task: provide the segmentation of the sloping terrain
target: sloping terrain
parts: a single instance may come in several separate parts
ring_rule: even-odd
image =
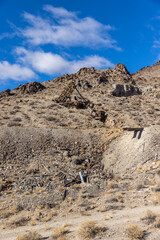
[[[128,131],[124,132],[121,136],[112,141],[110,145],[108,146],[109,148],[104,153],[104,165],[106,169],[114,170],[115,173],[120,173],[118,172],[125,173],[134,173],[138,166],[146,166],[147,163],[150,162],[154,163],[154,160],[160,156],[160,126],[155,126],[157,127],[151,126],[153,127],[148,127],[143,129],[139,131],[133,130],[135,131]]]
[[[148,84],[152,86],[159,85],[160,71],[160,61],[158,61],[158,62],[151,66],[145,67],[140,70],[132,75],[133,79],[138,80],[138,82],[139,82],[143,81],[148,83]]]
[[[82,68],[75,74],[65,75],[49,81],[41,83],[34,82],[18,86],[13,91],[7,90],[0,93],[0,106],[1,110],[0,123],[0,239],[7,240],[15,240],[18,234],[23,235],[25,231],[34,230],[41,234],[41,237],[32,239],[87,239],[86,232],[92,230],[89,239],[159,239],[160,235],[160,190],[160,102],[160,77],[159,72],[160,66],[159,62],[155,65],[143,69],[131,75],[123,64],[117,64],[115,68],[103,70],[97,70],[93,68]],[[84,221],[89,221],[89,219],[97,220],[98,228],[95,224],[85,223],[86,228],[79,225]],[[70,224],[67,231],[63,224]],[[19,236],[19,240],[27,239]],[[57,235],[51,231],[57,230]],[[58,230],[59,226],[64,228]]]

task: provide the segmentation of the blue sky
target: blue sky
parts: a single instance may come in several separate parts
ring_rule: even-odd
[[[4,90],[8,88],[12,89],[19,84],[32,81],[45,81],[67,73],[74,73],[82,67],[86,67],[105,68],[112,67],[117,63],[124,63],[130,72],[132,73],[145,66],[152,65],[160,59],[160,0],[79,0],[13,0],[0,0],[0,91]]]

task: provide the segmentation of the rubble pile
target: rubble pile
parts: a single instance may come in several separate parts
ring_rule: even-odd
[[[37,188],[44,188],[46,197],[44,201],[42,192],[42,202],[49,204],[63,201],[64,197],[65,191],[69,191],[69,188],[82,182],[80,175],[81,172],[84,181],[93,184],[96,180],[96,184],[100,184],[102,180],[106,181],[112,177],[112,173],[105,170],[101,161],[103,150],[101,144],[100,137],[90,132],[81,133],[75,130],[74,131],[50,130],[44,130],[32,129],[27,132],[27,129],[21,129],[19,132],[16,128],[11,131],[9,127],[7,130],[3,129],[0,130],[1,134],[6,139],[5,142],[0,141],[2,146],[1,153],[0,172],[1,184],[0,195],[7,191],[11,191],[15,194],[22,194],[29,191],[34,193]],[[18,142],[15,149],[9,143],[12,138],[13,146],[16,140]],[[32,201],[30,201],[30,207],[26,200],[22,202],[24,208],[26,203],[31,209]],[[57,192],[57,187],[62,187],[63,189],[62,193]],[[35,202],[41,200],[36,198]]]

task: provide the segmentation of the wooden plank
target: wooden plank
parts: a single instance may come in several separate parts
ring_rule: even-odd
[[[139,127],[136,128],[132,127],[134,128],[127,127],[122,129],[125,131],[143,131],[145,129],[143,128],[137,128]]]

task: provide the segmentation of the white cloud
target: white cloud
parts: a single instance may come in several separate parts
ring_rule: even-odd
[[[16,33],[3,33],[1,34],[0,35],[0,40],[4,39],[5,38],[12,38],[16,35],[18,34]]]
[[[75,12],[73,12],[69,11],[62,7],[54,7],[50,5],[45,5],[43,9],[46,11],[51,12],[55,18],[76,18],[77,16]]]
[[[153,48],[160,48],[160,41],[156,40],[155,39],[153,46]]]
[[[27,41],[34,45],[48,44],[52,44],[60,46],[69,47],[73,46],[94,47],[101,47],[112,48],[118,50],[122,50],[117,46],[117,42],[113,39],[109,33],[109,31],[115,28],[109,25],[105,25],[90,17],[79,18],[75,12],[70,12],[63,8],[62,7],[58,8],[48,5],[44,6],[44,10],[50,12],[52,16],[51,18],[44,18],[27,13],[24,13],[23,17],[29,25],[24,29],[21,30],[21,34],[27,39]]]
[[[11,38],[15,36],[21,37],[30,44],[30,48],[35,50],[28,50],[23,47],[16,47],[15,52],[17,57],[15,64],[12,64],[7,61],[0,61],[0,79],[3,80],[28,81],[37,78],[36,73],[41,73],[52,76],[57,75],[77,72],[80,68],[85,67],[105,68],[114,67],[114,64],[107,59],[98,55],[86,56],[83,58],[68,60],[67,54],[65,58],[59,54],[57,54],[50,52],[45,52],[44,50],[40,50],[39,45],[52,44],[56,46],[71,47],[87,47],[91,48],[100,47],[111,48],[118,51],[122,49],[117,46],[117,42],[112,37],[109,32],[115,28],[110,25],[105,25],[90,17],[80,18],[76,12],[69,11],[62,7],[54,7],[50,5],[45,5],[43,9],[47,15],[46,17],[38,16],[26,12],[22,15],[27,23],[23,29],[21,29],[10,22],[10,26],[14,29],[14,33],[5,33],[0,35],[0,40],[7,37]]]
[[[160,48],[160,37],[159,24],[160,16],[155,16],[157,17],[152,18],[152,20],[156,20],[154,24],[155,25],[151,25],[151,30],[152,30],[154,35],[153,36],[155,40],[154,39],[152,47],[156,49]]]
[[[114,64],[109,61],[109,60],[102,57],[96,55],[90,56],[86,56],[84,59],[80,60],[74,60],[70,61],[57,54],[54,54],[50,52],[38,51],[30,51],[25,49],[25,48],[20,47],[16,49],[16,53],[18,56],[18,58],[21,63],[31,67],[38,72],[51,75],[58,74],[73,73],[77,72],[80,68],[85,67],[90,67],[101,68],[114,67]]]
[[[92,55],[94,56],[87,56],[82,60],[72,61],[70,65],[73,65],[71,66],[70,66],[71,72],[77,72],[80,68],[84,67],[88,67],[103,68],[114,67],[114,64],[112,63],[107,59],[103,57],[101,57],[97,55]]]
[[[1,34],[0,35],[0,40],[1,40],[5,38],[9,38],[9,36],[10,38],[9,33],[3,33]]]
[[[18,47],[20,48],[16,48],[16,52],[19,57],[19,61],[24,64],[27,65],[29,65],[37,71],[41,73],[49,74],[53,74],[61,73],[62,69],[66,70],[68,66],[68,62],[59,55],[50,53],[51,52],[46,53],[42,51],[29,51],[22,47]]]
[[[0,64],[0,80],[6,80],[10,79],[18,81],[21,81],[31,79],[36,77],[36,74],[30,69],[26,67],[21,66],[18,64],[11,64],[7,61],[1,61]]]

